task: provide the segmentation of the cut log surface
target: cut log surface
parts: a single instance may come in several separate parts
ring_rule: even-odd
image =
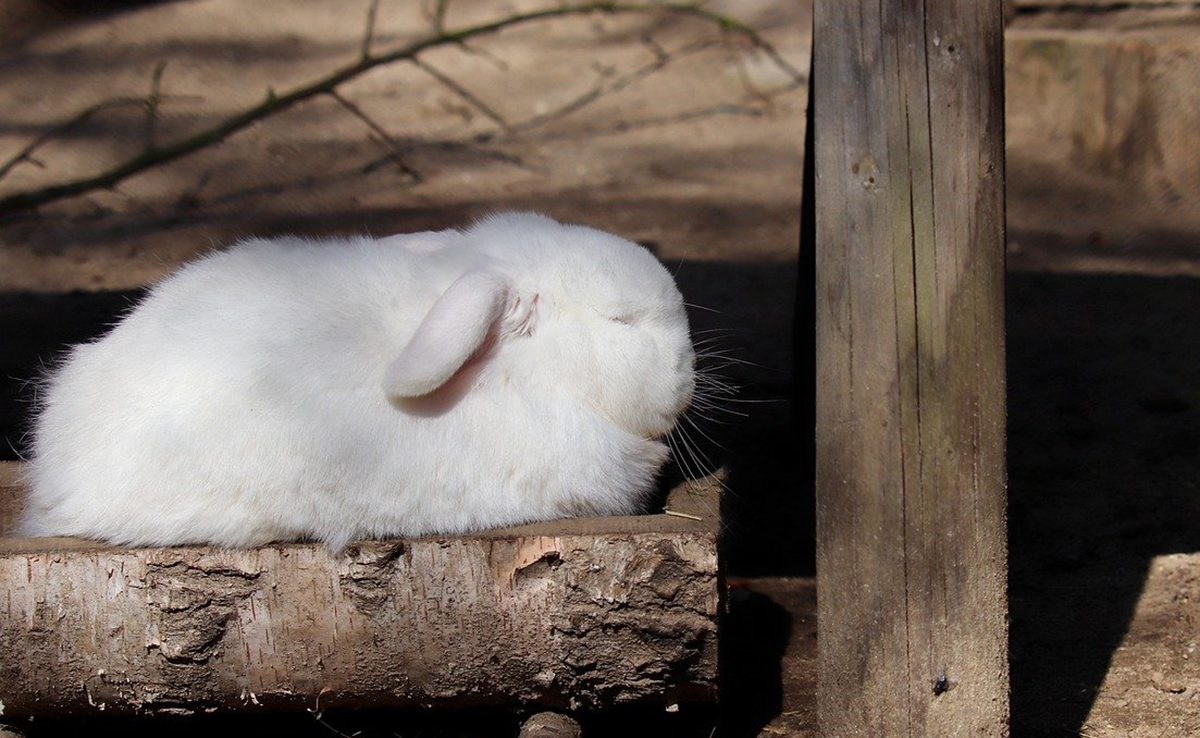
[[[193,547],[130,549],[71,539],[0,539],[0,695],[6,720],[29,716],[110,713],[188,713],[204,711],[349,707],[456,706],[515,703],[586,707],[650,701],[709,700],[715,698],[718,576],[715,484],[695,484],[674,491],[669,507],[702,519],[663,515],[567,521],[490,531],[467,537],[361,542],[335,553],[320,545],[284,544],[240,551]],[[11,522],[21,492],[10,464],[0,501],[0,524]]]

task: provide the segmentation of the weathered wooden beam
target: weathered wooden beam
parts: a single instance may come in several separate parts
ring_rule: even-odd
[[[715,485],[692,485],[675,491],[669,505],[703,520],[664,515],[567,521],[499,530],[466,537],[356,543],[337,554],[317,545],[287,544],[248,550],[221,550],[199,547],[128,549],[69,539],[0,539],[0,696],[6,721],[27,716],[351,707],[455,706],[522,703],[590,707],[640,702],[663,703],[715,699],[717,667],[718,566]],[[12,503],[15,486],[0,491]]]
[[[824,736],[1003,736],[1008,734],[1004,424],[1003,54],[1001,2],[980,0],[931,0],[875,3],[858,0],[816,0],[814,52],[817,251],[817,447],[820,721]]]

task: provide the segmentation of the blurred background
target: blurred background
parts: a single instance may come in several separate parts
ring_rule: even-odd
[[[371,2],[176,0],[157,2],[0,0],[0,455],[20,458],[39,372],[68,344],[97,335],[153,282],[188,259],[246,236],[378,234],[452,227],[492,210],[522,208],[616,232],[645,244],[677,273],[696,331],[711,331],[732,361],[712,359],[740,392],[703,423],[688,470],[728,468],[727,547],[731,590],[723,735],[812,735],[815,674],[812,489],[795,450],[807,441],[791,415],[793,315],[811,15],[811,0],[724,0],[703,5],[759,33],[759,40],[702,19],[654,15],[593,14],[529,22],[372,69],[277,112],[261,110],[225,136],[219,127],[248,110],[356,63],[362,56]],[[1010,514],[1014,736],[1143,737],[1200,733],[1200,330],[1200,3],[1182,0],[1017,0],[1006,7]],[[436,33],[561,4],[547,0],[382,1],[377,7],[369,48],[378,55]],[[139,173],[89,185],[88,179],[134,167]],[[194,144],[188,155],[168,156],[178,141]]]

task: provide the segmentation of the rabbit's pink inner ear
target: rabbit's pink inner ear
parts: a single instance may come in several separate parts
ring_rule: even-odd
[[[447,382],[488,339],[492,327],[504,313],[509,299],[509,289],[506,279],[493,272],[480,270],[468,273],[457,279],[438,299],[422,321],[410,342],[386,370],[382,386],[389,397],[398,398],[420,397],[429,394]]]

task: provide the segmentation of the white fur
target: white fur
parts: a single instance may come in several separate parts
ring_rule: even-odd
[[[105,337],[77,348],[49,379],[37,424],[30,475],[32,498],[22,523],[25,535],[74,535],[133,545],[200,543],[243,546],[307,537],[338,547],[355,538],[449,533],[585,514],[622,514],[636,511],[668,453],[660,441],[692,398],[694,358],[681,296],[668,272],[645,249],[615,236],[525,213],[488,217],[469,229],[347,241],[252,240],[192,263],[161,283]]]

